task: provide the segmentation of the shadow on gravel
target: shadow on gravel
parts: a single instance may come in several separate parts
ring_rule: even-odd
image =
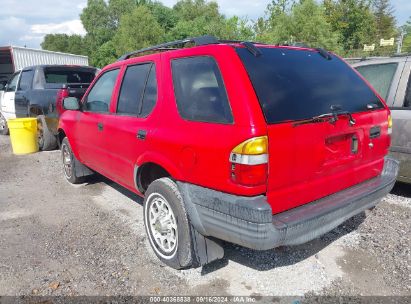
[[[225,243],[225,256],[222,260],[216,261],[202,268],[202,275],[206,275],[226,266],[229,260],[235,261],[235,262],[259,271],[267,271],[279,267],[292,265],[302,261],[316,254],[324,248],[343,236],[357,229],[361,223],[365,220],[365,211],[349,220],[325,235],[308,243],[296,246],[286,246],[264,251],[258,251],[249,249],[229,243]]]
[[[409,184],[401,182],[396,182],[396,183],[391,193],[392,194],[405,197],[411,198],[411,184]]]
[[[258,251],[245,248],[228,242],[224,242],[224,246],[225,254],[224,258],[202,267],[201,274],[206,275],[226,266],[230,260],[259,271],[268,271],[275,268],[285,266],[292,265],[302,261],[316,254],[324,248],[345,235],[356,230],[365,219],[365,211],[347,221],[335,229],[323,236],[308,243],[296,246],[286,246],[264,251]],[[144,199],[116,183],[96,173],[94,176],[89,178],[87,185],[91,185],[103,183],[118,191],[135,202],[142,205]],[[411,197],[411,187],[409,193]]]
[[[134,193],[120,185],[109,179],[99,174],[95,174],[87,178],[87,182],[85,186],[93,185],[101,183],[103,183],[107,185],[116,190],[130,199],[134,201],[142,206],[143,204],[143,198]]]

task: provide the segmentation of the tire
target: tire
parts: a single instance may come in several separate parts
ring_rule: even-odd
[[[163,263],[175,269],[182,269],[191,267],[197,264],[193,250],[193,241],[191,235],[191,227],[182,197],[176,184],[169,178],[161,178],[151,183],[146,192],[144,202],[144,222],[149,242],[154,252]]]
[[[0,113],[0,135],[8,135],[9,133],[9,131],[7,121],[4,116]]]
[[[76,163],[78,163],[78,161],[75,157],[73,153],[67,137],[65,137],[62,142],[61,147],[61,153],[63,168],[63,173],[68,182],[72,183],[73,184],[78,184],[83,183],[85,179],[83,175],[80,177],[76,175]]]
[[[42,151],[48,151],[56,149],[58,144],[57,143],[57,139],[55,135],[48,129],[45,117],[44,115],[39,115],[38,117],[37,115],[38,131],[38,141],[39,149]]]

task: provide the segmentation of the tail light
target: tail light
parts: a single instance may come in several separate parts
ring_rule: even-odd
[[[59,115],[60,115],[64,112],[63,103],[64,98],[69,97],[69,93],[67,88],[64,88],[57,91],[56,102],[56,110],[58,114]]]
[[[393,125],[392,116],[390,115],[388,115],[388,134],[392,134],[392,129]]]
[[[266,135],[261,137],[256,137],[248,140],[240,144],[233,149],[230,155],[231,171],[231,179],[237,183],[246,186],[257,186],[266,184],[268,173],[268,139]]]

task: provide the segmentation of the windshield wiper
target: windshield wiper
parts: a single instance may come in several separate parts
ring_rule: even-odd
[[[313,123],[328,122],[332,124],[334,124],[338,121],[339,117],[337,116],[342,115],[348,116],[350,125],[351,126],[355,125],[356,122],[351,113],[347,111],[337,110],[332,111],[334,112],[318,115],[306,120],[299,121],[293,124],[294,127],[301,125]]]
[[[331,123],[332,123],[336,122],[334,120],[335,118],[333,113],[326,113],[316,116],[315,116],[309,119],[299,121],[294,123],[293,125],[294,127],[306,124],[315,123],[325,122],[327,121]],[[337,119],[338,121],[338,116]]]

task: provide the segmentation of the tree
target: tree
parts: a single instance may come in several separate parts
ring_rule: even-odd
[[[313,0],[302,0],[300,3],[293,6],[291,14],[291,20],[290,24],[292,39],[297,42],[302,42],[314,47],[324,47],[328,49],[336,51],[339,50],[338,41],[338,33],[332,31],[331,26],[326,20],[324,12],[324,7]]]
[[[277,0],[271,2],[267,8],[265,19],[259,19],[256,24],[257,39],[266,42],[279,44],[300,42],[312,46],[319,46],[334,50],[338,50],[338,35],[332,31],[330,25],[325,18],[324,7],[313,0],[301,0],[298,4],[288,0]]]
[[[72,35],[70,36],[66,34],[47,34],[44,38],[43,42],[41,43],[41,47],[46,50],[62,52],[81,55],[87,55],[87,51],[84,45],[84,38],[79,35]]]
[[[156,1],[157,2],[153,2],[147,3],[145,4],[162,28],[167,32],[171,30],[174,27],[178,20],[178,18],[174,10],[164,5],[160,2]]]
[[[345,51],[349,51],[355,49],[362,49],[364,44],[376,43],[376,26],[375,19],[370,7],[368,0],[324,0],[325,14],[327,21],[331,26],[333,31],[339,33],[339,42]]]
[[[118,56],[116,51],[116,47],[113,41],[108,41],[98,48],[93,54],[93,59],[92,57],[93,65],[101,68],[116,61],[116,59],[120,56]]]
[[[203,0],[181,0],[173,7],[178,21],[176,25],[172,28],[167,36],[170,39],[181,39],[192,36],[197,36],[209,34],[217,37],[224,38],[226,27],[225,17],[219,12],[219,8],[217,2],[207,2]]]
[[[164,40],[165,33],[163,28],[159,24],[148,8],[144,5],[140,5],[135,8],[128,14],[122,16],[118,29],[114,37],[113,41],[115,45],[116,52],[119,56],[125,53],[159,43]]]
[[[376,35],[378,39],[390,39],[396,35],[396,21],[394,16],[393,9],[392,5],[390,4],[390,0],[374,0],[373,4],[373,8],[375,17],[376,25]]]
[[[402,51],[403,52],[411,52],[411,17],[409,17],[408,21],[402,26],[401,26],[400,30],[404,32],[405,34],[403,42]]]

